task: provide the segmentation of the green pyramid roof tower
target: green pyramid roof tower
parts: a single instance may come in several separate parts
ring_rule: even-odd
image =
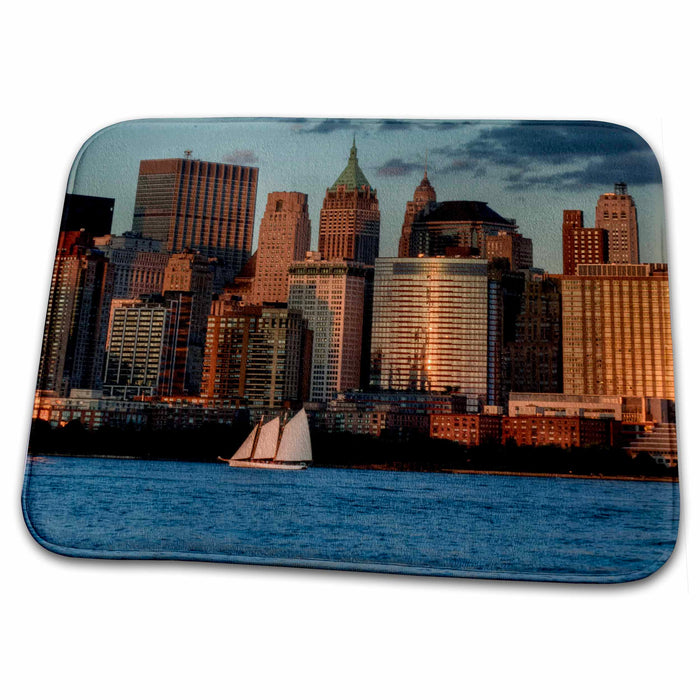
[[[349,190],[358,190],[365,186],[371,187],[369,182],[359,166],[357,155],[357,150],[355,142],[355,137],[353,137],[353,142],[350,153],[348,164],[330,189],[332,191],[336,191],[339,186],[343,185]]]

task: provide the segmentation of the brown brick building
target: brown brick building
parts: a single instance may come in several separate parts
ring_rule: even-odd
[[[578,264],[601,264],[608,262],[608,232],[602,228],[584,228],[583,223],[583,212],[578,210],[565,210],[563,216],[562,234],[563,254],[563,274],[568,275],[576,275]]]
[[[571,447],[614,446],[620,424],[610,420],[596,420],[577,417],[503,416],[502,421],[502,432],[501,439],[504,445],[511,439],[519,446],[538,446],[553,445],[565,448]]]
[[[456,414],[434,414],[430,416],[430,437],[437,439],[450,440],[469,447],[497,443],[501,441],[501,423],[502,417],[497,415],[469,414]]]

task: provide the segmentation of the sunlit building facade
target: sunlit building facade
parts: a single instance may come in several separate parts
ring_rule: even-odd
[[[365,291],[367,268],[361,264],[338,261],[309,260],[295,263],[290,267],[289,290],[289,307],[301,311],[313,333],[313,347],[310,397],[311,401],[324,402],[334,399],[339,392],[359,388],[361,375]]]
[[[154,295],[137,299],[115,299],[112,303],[105,362],[104,391],[106,395],[127,399],[137,396],[168,396],[185,394],[188,383],[188,360],[192,294],[169,292],[162,296]]]
[[[202,161],[188,158],[141,160],[138,179],[132,230],[147,239],[159,240],[163,245],[162,252],[177,253],[190,249],[217,260],[219,265],[217,279],[219,284],[232,281],[250,256],[253,234],[258,174],[258,168],[238,165]]]
[[[476,258],[379,258],[376,262],[371,354],[371,382],[373,387],[389,390],[450,391],[470,395],[485,404],[494,403],[499,392],[501,311],[498,282],[489,278],[487,261]]]
[[[319,234],[319,251],[323,259],[354,261],[368,265],[372,265],[379,252],[380,216],[377,193],[371,186],[359,165],[354,138],[348,164],[332,186],[327,189],[320,215]]]
[[[106,256],[92,248],[93,238],[84,231],[61,231],[53,268],[38,376],[38,389],[57,393],[67,397],[72,389],[89,389],[100,388],[102,362],[104,355],[104,334],[111,296],[111,288]]]
[[[308,391],[308,376],[309,348],[311,340],[307,324],[300,312],[281,306],[240,306],[225,302],[215,302],[208,320],[202,380],[202,397],[211,400],[227,400],[236,406],[254,409],[277,409],[304,400]]]
[[[674,383],[668,277],[667,266],[658,264],[624,265],[579,265],[577,275],[561,277],[562,317],[563,392],[569,394],[640,396],[674,399]]]
[[[286,302],[288,297],[288,287],[289,267],[293,262],[303,260],[310,246],[311,231],[308,207],[308,195],[297,192],[271,192],[268,196],[266,209],[260,225],[256,265],[251,300],[253,304]]]
[[[595,228],[607,230],[607,244],[608,248],[607,263],[633,264],[639,263],[639,250],[637,216],[635,203],[632,197],[628,194],[626,182],[615,183],[614,192],[602,194],[599,198],[596,208]]]

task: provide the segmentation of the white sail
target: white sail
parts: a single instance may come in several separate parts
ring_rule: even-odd
[[[257,424],[252,431],[235,453],[231,459],[249,459],[252,455],[255,439],[259,429],[259,424]]]
[[[277,449],[279,436],[280,418],[276,418],[262,426],[253,457],[253,459],[274,459]]]
[[[280,462],[310,462],[312,459],[311,442],[307,416],[304,409],[302,409],[285,425],[275,461]]]

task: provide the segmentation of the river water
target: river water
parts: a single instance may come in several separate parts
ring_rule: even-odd
[[[93,458],[35,457],[29,460],[23,498],[25,517],[33,535],[50,550],[69,555],[108,558],[148,558],[235,562],[458,576],[559,581],[619,582],[641,578],[655,571],[671,554],[677,534],[679,494],[677,484],[667,483],[490,475],[415,473],[315,468],[297,472],[233,469],[224,464]]]

